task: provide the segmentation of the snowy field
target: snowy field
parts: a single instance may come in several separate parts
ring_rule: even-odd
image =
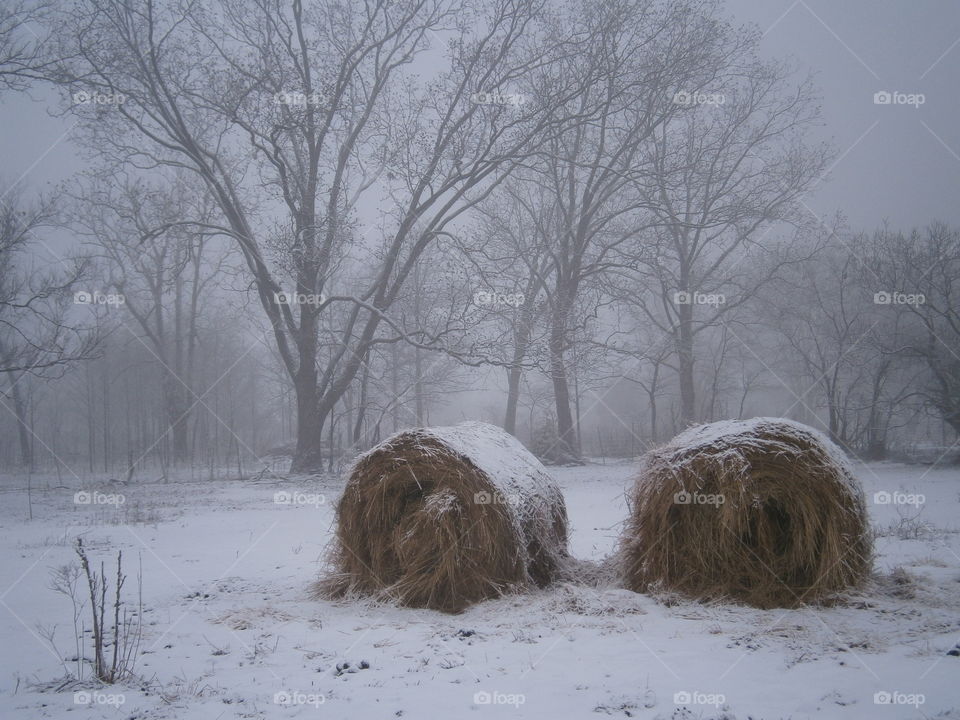
[[[320,572],[340,486],[290,478],[240,482],[190,482],[122,487],[100,486],[90,505],[74,503],[75,488],[34,491],[30,521],[24,478],[4,478],[0,517],[0,647],[0,718],[358,718],[713,718],[960,718],[960,657],[949,654],[960,640],[960,469],[876,464],[856,467],[867,492],[876,538],[875,580],[869,588],[833,607],[766,611],[723,604],[703,605],[666,597],[657,599],[623,590],[560,585],[540,592],[482,603],[457,616],[369,603],[312,601],[306,597],[308,583]],[[50,589],[51,570],[75,561],[72,542],[81,535],[92,560],[114,563],[117,548],[124,551],[127,599],[135,604],[137,559],[142,559],[144,629],[136,670],[143,682],[101,687],[88,683],[64,683],[61,655],[72,669],[72,610],[70,600]],[[634,466],[621,463],[552,470],[563,488],[571,521],[571,550],[579,558],[599,560],[611,551],[626,512],[624,496]],[[285,491],[295,502],[275,503],[275,493]],[[874,493],[890,493],[891,503],[874,503]],[[102,502],[121,492],[123,506]]]

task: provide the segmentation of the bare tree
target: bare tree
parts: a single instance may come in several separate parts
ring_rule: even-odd
[[[899,315],[906,323],[901,333],[886,336],[884,345],[887,351],[923,360],[929,372],[929,381],[920,386],[919,392],[953,430],[960,435],[960,307],[956,301],[960,290],[960,231],[937,221],[924,228],[905,233],[882,229],[873,234],[863,252],[868,278],[873,285],[875,305],[887,315]]]
[[[573,407],[577,399],[571,395],[571,364],[568,355],[577,344],[576,336],[583,333],[586,317],[596,313],[599,278],[618,262],[617,250],[637,232],[644,199],[633,190],[645,143],[654,131],[679,110],[670,100],[677,87],[701,88],[714,74],[723,57],[713,5],[694,1],[662,5],[641,0],[614,3],[586,1],[570,6],[560,21],[575,26],[576,36],[586,38],[573,62],[555,66],[555,75],[582,77],[585,91],[560,110],[581,120],[544,144],[528,180],[541,186],[541,208],[533,208],[533,220],[545,213],[557,218],[549,227],[541,223],[538,230],[557,233],[552,237],[536,236],[527,240],[545,249],[549,261],[539,268],[538,283],[548,308],[549,373],[554,393],[557,426],[556,455],[571,461],[579,456]]]
[[[65,365],[90,356],[95,351],[96,337],[88,332],[90,328],[72,322],[68,312],[74,302],[73,289],[88,267],[82,259],[63,259],[51,252],[44,252],[38,244],[38,230],[51,223],[52,207],[47,201],[29,207],[16,190],[6,193],[5,203],[0,208],[0,358],[0,373],[57,374]]]
[[[194,175],[178,174],[171,183],[159,188],[117,171],[94,176],[77,199],[73,225],[91,245],[91,257],[103,260],[103,272],[111,279],[110,284],[124,300],[120,309],[133,319],[135,327],[127,329],[137,337],[142,338],[159,367],[166,422],[172,439],[172,459],[183,462],[189,455],[189,418],[196,401],[194,370],[200,334],[200,319],[213,279],[222,270],[225,254],[208,251],[208,226],[213,215],[210,200]]]
[[[696,361],[695,336],[721,323],[771,279],[787,257],[770,254],[776,247],[771,235],[781,223],[803,223],[805,213],[799,202],[822,176],[829,156],[825,146],[806,143],[805,134],[819,117],[819,108],[809,80],[791,87],[791,69],[781,64],[757,61],[751,57],[759,37],[738,38],[729,64],[706,90],[682,90],[673,99],[686,110],[657,127],[649,145],[650,171],[639,180],[654,218],[634,256],[641,267],[640,282],[656,289],[651,296],[639,294],[640,306],[650,321],[674,339],[681,398],[681,425],[697,420],[694,366]],[[745,274],[741,265],[748,257],[756,270]]]
[[[7,382],[2,391],[13,403],[13,412],[17,420],[21,462],[30,467],[33,463],[31,420],[28,415],[23,383],[27,376],[60,377],[71,363],[95,356],[99,339],[96,329],[71,316],[74,300],[74,289],[87,268],[83,260],[65,260],[49,254],[45,262],[39,244],[39,230],[52,220],[52,204],[43,201],[31,206],[23,198],[22,192],[8,189],[0,209],[0,373]]]
[[[11,0],[0,5],[0,87],[22,89],[28,86],[29,82],[42,76],[47,64],[42,59],[41,46],[43,41],[41,24],[52,4],[45,0]]]
[[[841,248],[825,254],[818,262],[805,264],[792,278],[786,278],[770,301],[777,311],[771,320],[787,341],[790,355],[800,361],[806,387],[800,393],[799,401],[823,407],[827,410],[829,435],[834,442],[849,447],[852,443],[850,423],[851,417],[846,409],[855,388],[863,381],[862,368],[868,335],[874,322],[872,308],[864,303],[857,280],[860,270],[855,259]],[[807,392],[817,388],[816,400],[807,396]]]
[[[521,386],[524,371],[533,367],[544,369],[546,304],[543,295],[552,265],[548,243],[557,233],[556,220],[543,187],[520,172],[506,182],[478,209],[480,237],[470,246],[462,248],[464,256],[478,281],[475,285],[476,300],[487,316],[498,324],[498,330],[490,334],[488,344],[493,355],[499,347],[507,381],[507,394],[503,425],[508,432],[516,435]]]
[[[200,175],[217,202],[224,227],[240,249],[297,395],[298,447],[293,466],[297,471],[320,467],[323,423],[353,381],[403,285],[423,250],[504,176],[555,118],[544,110],[566,96],[568,83],[561,83],[524,111],[476,102],[476,94],[508,88],[552,51],[547,45],[524,42],[540,9],[539,3],[503,2],[492,4],[432,0],[398,3],[374,0],[353,4],[325,2],[305,8],[300,1],[261,0],[239,6],[227,2],[206,8],[156,0],[86,0],[58,15],[59,69],[50,77],[70,90],[115,101],[109,109],[95,103],[73,108],[88,115],[87,138],[130,163],[184,167]],[[353,216],[359,202],[377,183],[390,181],[390,209],[377,237],[360,237]],[[339,351],[318,363],[318,331],[321,313],[336,302],[348,305]],[[448,35],[448,68],[426,83],[417,83],[407,69],[440,33]],[[338,294],[329,290],[340,260],[352,253],[353,262],[369,269],[361,284]],[[271,259],[261,217],[269,197],[284,241]],[[276,260],[290,268],[296,295],[324,300],[290,305],[276,302],[283,287]]]
[[[911,414],[905,404],[923,382],[907,361],[912,318],[908,313],[876,303],[879,237],[835,232],[831,243],[802,265],[790,266],[780,275],[780,282],[760,294],[765,309],[764,318],[782,344],[778,367],[797,382],[795,405],[825,411],[827,428],[831,439],[853,452],[862,452],[867,459],[881,459],[886,455],[888,434],[896,415]]]

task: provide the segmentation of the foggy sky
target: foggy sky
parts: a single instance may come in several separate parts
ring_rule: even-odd
[[[953,0],[728,0],[727,9],[738,23],[754,23],[765,33],[762,48],[770,57],[793,57],[804,70],[812,71],[823,94],[823,139],[830,139],[838,152],[830,175],[804,199],[812,211],[822,216],[842,210],[854,228],[873,228],[886,218],[897,228],[924,224],[936,218],[960,225],[960,122],[960,2]],[[20,93],[7,92],[0,105],[0,177],[5,185],[18,180],[31,191],[63,180],[83,165],[69,139],[70,120],[50,117],[47,111],[55,96],[35,92],[35,102]],[[883,90],[925,95],[924,105],[874,105],[874,93]]]

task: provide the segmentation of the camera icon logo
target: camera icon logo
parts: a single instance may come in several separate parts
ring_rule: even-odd
[[[873,100],[874,104],[880,105],[884,105],[891,104],[893,99],[892,94],[888,91],[879,91],[873,94]]]
[[[285,690],[275,692],[273,699],[274,704],[281,705],[291,705],[293,702],[293,698],[291,694]]]
[[[90,293],[86,291],[79,291],[74,293],[74,304],[92,304],[92,297]]]
[[[693,500],[693,495],[686,490],[682,490],[674,495],[674,504],[691,504]]]
[[[287,491],[279,491],[274,494],[274,504],[292,504],[293,500],[293,497],[291,493]]]
[[[91,694],[89,691],[81,690],[75,692],[73,696],[73,700],[74,704],[81,705],[90,705],[93,699]]]
[[[493,296],[489,291],[479,290],[474,293],[473,297],[473,301],[475,305],[488,305],[492,303]]]
[[[679,291],[674,294],[674,300],[675,304],[682,305],[688,305],[692,303],[692,294],[688,291]]]
[[[892,501],[892,496],[890,492],[884,491],[879,491],[874,494],[873,499],[874,503],[878,505],[889,505]]]
[[[474,500],[475,504],[486,505],[492,504],[493,498],[490,492],[486,491],[481,491],[474,494]]]
[[[479,705],[489,705],[492,701],[492,697],[490,693],[485,691],[480,691],[474,694],[473,699],[474,704]]]
[[[92,500],[92,496],[90,492],[86,491],[79,491],[74,494],[74,503],[80,505],[87,505],[91,504]]]
[[[274,300],[276,304],[283,305],[290,305],[290,294],[282,291],[274,292]]]
[[[875,693],[873,697],[874,703],[879,705],[892,704],[893,698],[891,693],[886,691],[880,691]]]
[[[680,691],[674,694],[673,699],[674,704],[679,705],[686,705],[692,703],[692,697],[690,692],[684,691]]]
[[[689,105],[692,101],[692,97],[690,93],[686,91],[680,91],[674,94],[673,101],[674,104],[683,105]]]
[[[874,303],[880,305],[887,305],[891,304],[892,300],[892,296],[889,292],[881,291],[874,294]]]

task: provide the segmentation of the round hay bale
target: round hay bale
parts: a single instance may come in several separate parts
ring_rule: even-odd
[[[761,608],[787,607],[814,602],[860,584],[870,571],[872,547],[863,491],[841,451],[822,434],[800,423],[774,418],[757,418],[745,421],[725,421],[689,428],[665,445],[646,454],[630,499],[630,512],[616,558],[627,587],[638,592],[654,589],[674,591],[700,599],[732,598]]]
[[[567,515],[562,493],[540,463],[515,438],[499,428],[477,421],[450,427],[414,429],[394,435],[360,457],[354,462],[337,509],[337,528],[331,559],[334,572],[315,587],[316,594],[328,598],[358,593],[391,599],[403,605],[457,613],[472,603],[529,585],[543,586],[552,581],[567,555]]]

